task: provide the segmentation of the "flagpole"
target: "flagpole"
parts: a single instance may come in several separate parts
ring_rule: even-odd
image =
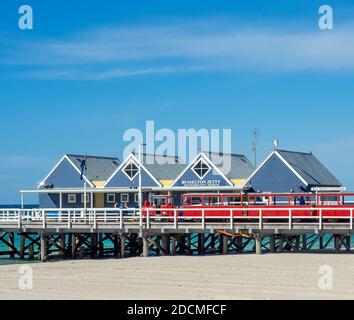
[[[140,142],[138,151],[139,153],[138,157],[139,165],[138,171],[139,179],[138,195],[139,205],[139,212],[140,228],[142,228],[142,208],[143,202],[142,204],[143,199],[142,188],[142,173],[141,169],[142,155],[142,147],[146,146],[146,144]]]
[[[87,200],[86,202],[87,196],[87,185],[86,176],[87,164],[86,160],[87,162],[87,154],[85,154],[85,164],[83,172],[84,170],[84,212],[86,216],[87,204]]]

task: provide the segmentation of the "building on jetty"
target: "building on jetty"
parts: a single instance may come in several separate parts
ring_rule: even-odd
[[[312,153],[308,153],[280,150],[274,150],[256,170],[252,174],[245,183],[245,187],[255,192],[287,193],[290,192],[300,193],[305,192],[311,192],[313,188],[339,188],[343,186],[338,180]]]
[[[322,211],[330,208],[309,210],[317,213],[315,220],[303,223],[292,216],[293,207],[285,208],[285,217],[280,223],[264,218],[261,213],[251,220],[243,207],[231,209],[227,219],[215,220],[205,218],[204,213],[197,220],[179,216],[179,203],[172,209],[173,215],[164,220],[157,216],[143,215],[143,209],[139,207],[139,175],[141,180],[143,202],[148,201],[155,195],[173,195],[178,200],[183,193],[240,193],[244,191],[252,193],[260,191],[271,193],[306,193],[315,188],[340,189],[343,185],[311,153],[274,150],[256,170],[245,155],[228,154],[229,167],[219,160],[225,155],[202,152],[187,164],[177,157],[142,154],[138,156],[131,153],[126,159],[68,154],[63,156],[35,189],[21,191],[23,204],[25,194],[38,194],[40,208],[30,210],[0,209],[0,243],[8,249],[0,251],[1,256],[28,258],[40,257],[44,261],[52,256],[68,258],[113,256],[118,257],[134,256],[218,253],[239,253],[251,250],[256,252],[309,251],[317,245],[319,249],[334,248],[337,253],[344,248],[348,253],[351,249],[351,235],[354,231],[354,206],[347,209],[349,213],[340,223],[323,222]],[[87,166],[85,174],[81,175],[81,165],[85,158]],[[242,216],[235,218],[234,211],[242,212]],[[124,209],[115,209],[120,204],[125,204]]]
[[[60,160],[41,182],[37,189],[21,191],[22,195],[32,193],[39,194],[39,204],[41,208],[84,208],[84,196],[83,191],[85,181],[87,186],[86,205],[92,208],[110,208],[117,204],[124,204],[131,209],[138,206],[138,169],[141,164],[141,180],[143,192],[143,201],[150,200],[152,196],[162,194],[175,195],[178,202],[182,193],[197,192],[240,192],[244,190],[252,192],[287,193],[311,192],[311,188],[339,188],[343,186],[337,179],[312,153],[308,153],[280,150],[273,150],[261,165],[255,169],[247,157],[243,155],[233,154],[229,155],[229,166],[224,166],[222,160],[223,155],[209,152],[202,152],[188,164],[178,157],[142,154],[140,165],[138,155],[131,154],[121,162],[118,158],[107,157],[87,156],[87,171],[81,181],[80,176],[80,165],[85,156],[69,154],[63,156]]]

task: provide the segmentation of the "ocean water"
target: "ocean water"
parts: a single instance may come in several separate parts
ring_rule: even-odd
[[[13,204],[1,205],[0,203],[0,209],[17,209],[21,208],[21,205],[17,204]],[[28,205],[24,205],[24,209],[34,209],[39,207],[39,205],[37,204],[26,204]]]

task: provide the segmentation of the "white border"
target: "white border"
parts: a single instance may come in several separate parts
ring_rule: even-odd
[[[139,173],[139,169],[137,164],[132,160],[128,162],[122,169],[123,172],[127,177],[130,181],[133,181],[135,178]],[[131,178],[125,171],[125,169],[132,163],[137,167],[137,171],[135,175]]]
[[[196,161],[195,165],[191,167],[191,169],[200,179],[201,180],[213,169],[203,160],[205,159],[200,159]],[[206,173],[201,177],[200,176],[195,170],[194,167],[200,162],[201,162],[205,164],[206,166],[207,164],[208,169]]]
[[[109,204],[116,203],[116,194],[112,193],[108,193],[107,195],[106,193],[106,203]],[[109,197],[112,196],[114,197],[114,200],[113,201],[109,201]]]
[[[68,204],[76,204],[77,202],[77,194],[71,193],[69,194],[68,195],[68,201],[67,199]],[[69,200],[71,196],[73,196],[75,200],[73,201],[71,201]]]
[[[129,203],[129,199],[130,201],[129,197],[129,193],[121,193],[120,196],[120,202],[123,203]],[[123,201],[122,198],[122,196],[127,196],[127,201]]]

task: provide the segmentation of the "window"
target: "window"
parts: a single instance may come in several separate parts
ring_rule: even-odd
[[[139,194],[134,194],[134,201],[135,203],[139,203]]]
[[[86,194],[86,203],[89,203],[90,201],[90,195],[88,194]],[[84,203],[84,194],[81,194],[81,203]]]
[[[115,194],[107,194],[107,199],[106,197],[107,203],[114,203],[116,202],[116,198]]]
[[[120,199],[121,197],[121,202],[124,203],[128,203],[129,201],[129,194],[121,194]]]
[[[192,168],[196,175],[201,179],[203,179],[208,172],[210,171],[210,167],[202,160],[199,160],[196,165]]]
[[[139,171],[138,167],[136,166],[134,162],[130,162],[124,169],[124,173],[127,175],[130,180],[133,180],[135,178]]]
[[[68,197],[68,203],[71,204],[76,204],[76,194],[69,194]]]
[[[192,201],[192,205],[201,205],[202,203],[201,197],[193,197],[191,203]]]

